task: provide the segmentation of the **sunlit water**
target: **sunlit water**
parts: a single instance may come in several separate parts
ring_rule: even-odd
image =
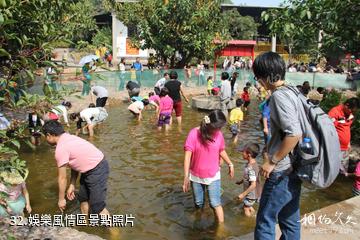
[[[144,120],[140,123],[136,122],[126,108],[125,104],[109,109],[109,116],[105,123],[97,129],[93,143],[105,153],[110,165],[110,175],[108,183],[108,193],[107,200],[108,208],[112,214],[133,214],[135,218],[134,227],[120,228],[121,239],[211,239],[217,238],[213,214],[208,205],[202,215],[195,212],[191,193],[182,193],[183,169],[183,144],[190,129],[197,126],[205,113],[194,110],[189,107],[185,107],[184,112],[183,127],[180,132],[175,123],[169,134],[158,132],[155,126],[154,111],[145,111]],[[255,218],[246,218],[241,209],[241,204],[234,198],[241,192],[242,188],[235,184],[235,180],[241,179],[242,169],[245,162],[237,150],[239,146],[249,142],[263,143],[258,118],[257,107],[254,102],[249,112],[245,117],[239,142],[236,146],[231,143],[229,129],[223,129],[227,143],[227,151],[235,166],[235,179],[229,179],[226,166],[222,167],[222,187],[224,191],[222,198],[225,215],[225,237],[238,236],[253,231],[255,224]],[[57,208],[57,170],[54,158],[54,149],[44,143],[34,151],[25,148],[21,156],[27,160],[30,172],[27,182],[29,190],[34,213],[60,214]],[[339,179],[332,187],[326,190],[310,190],[304,187],[301,197],[301,210],[302,214],[343,200],[351,196],[351,180]],[[79,228],[107,239],[112,238],[109,230],[102,228]],[[67,213],[74,213],[79,212],[77,203],[70,203]]]

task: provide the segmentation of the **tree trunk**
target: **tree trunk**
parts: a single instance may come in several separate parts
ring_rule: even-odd
[[[193,56],[187,56],[189,55],[182,54],[182,58],[180,62],[177,63],[177,68],[181,69],[185,67],[185,65],[191,61],[192,57]]]

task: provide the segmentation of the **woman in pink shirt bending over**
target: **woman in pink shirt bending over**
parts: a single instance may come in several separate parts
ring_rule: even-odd
[[[184,174],[183,191],[188,192],[190,185],[190,180],[192,185],[194,200],[196,208],[203,208],[204,204],[204,191],[206,190],[208,194],[208,198],[216,216],[217,221],[220,223],[224,223],[224,215],[221,203],[220,158],[221,158],[229,165],[229,174],[232,179],[234,175],[234,166],[230,160],[225,150],[225,143],[221,128],[226,125],[226,117],[219,109],[211,112],[208,116],[205,116],[201,123],[200,127],[192,129],[189,133],[184,146],[185,153],[184,166]]]
[[[165,87],[163,87],[160,92],[159,110],[158,125],[158,129],[161,130],[163,125],[165,125],[165,129],[166,131],[169,129],[171,120],[171,115],[173,107],[173,102],[172,98],[168,96],[169,92],[169,90]]]

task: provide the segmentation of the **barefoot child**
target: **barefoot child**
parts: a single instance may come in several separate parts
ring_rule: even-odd
[[[157,95],[153,92],[149,92],[148,96],[149,102],[150,105],[155,107],[156,111],[156,115],[158,115],[159,111],[158,113],[159,109],[160,99],[159,95]],[[159,93],[160,95],[160,92]]]
[[[236,143],[238,139],[238,135],[240,131],[241,123],[242,120],[243,122],[243,113],[241,109],[241,107],[243,104],[243,103],[242,99],[237,99],[236,102],[236,108],[232,109],[230,113],[229,122],[230,126],[230,130],[232,134],[233,142]]]
[[[258,144],[251,143],[246,145],[242,150],[243,158],[248,162],[244,169],[243,179],[236,184],[243,184],[243,191],[238,197],[239,200],[243,200],[244,205],[243,206],[245,215],[249,217],[252,216],[255,211],[253,206],[258,200],[260,196],[261,189],[260,188],[260,183],[258,174],[259,172],[259,168],[257,164],[256,159],[257,155],[259,154],[260,148]]]
[[[241,97],[244,102],[244,110],[247,111],[247,109],[250,103],[250,100],[249,87],[244,87],[243,92],[241,96]]]
[[[192,185],[195,207],[200,208],[204,208],[205,192],[207,192],[210,205],[213,209],[218,223],[224,223],[224,215],[221,203],[220,157],[228,164],[230,177],[233,178],[234,174],[234,166],[230,160],[225,150],[225,143],[221,128],[226,125],[226,116],[219,110],[214,110],[207,116],[205,116],[201,122],[200,127],[194,128],[188,134],[184,147],[185,152],[184,163],[184,172],[183,191],[186,192],[190,190],[190,184]]]
[[[134,115],[138,120],[139,122],[142,118],[142,111],[146,105],[147,106],[149,104],[149,100],[148,99],[144,99],[141,101],[136,101],[129,105],[128,109],[131,113],[135,114]]]
[[[29,214],[32,211],[29,198],[29,194],[26,187],[25,183],[25,179],[16,171],[12,172],[6,171],[2,171],[0,175],[0,218],[2,217],[17,216],[22,215],[25,207]]]
[[[168,130],[170,125],[171,115],[173,107],[173,100],[168,96],[169,92],[169,90],[165,87],[163,87],[160,92],[159,114],[158,123],[158,129],[161,130],[162,126],[165,125],[165,130]]]

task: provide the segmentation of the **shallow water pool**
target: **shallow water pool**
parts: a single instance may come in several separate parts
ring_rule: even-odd
[[[108,195],[107,200],[108,208],[112,214],[131,214],[135,217],[134,226],[120,229],[120,235],[121,239],[214,239],[218,237],[211,208],[207,207],[203,213],[196,213],[193,204],[191,193],[182,193],[183,169],[183,144],[187,134],[190,129],[197,126],[202,118],[207,113],[194,110],[189,107],[184,108],[183,127],[180,131],[175,123],[168,134],[158,132],[155,126],[154,111],[145,111],[144,120],[140,123],[136,122],[126,108],[125,104],[109,109],[109,117],[103,125],[96,131],[96,135],[92,142],[105,153],[110,165],[110,175],[108,185]],[[238,236],[253,231],[255,224],[255,218],[246,218],[242,212],[240,203],[234,199],[243,189],[234,183],[241,178],[244,161],[236,149],[243,144],[250,142],[262,143],[262,134],[260,130],[257,111],[257,107],[254,103],[249,112],[245,117],[238,145],[233,145],[229,139],[231,135],[227,129],[223,129],[227,143],[227,151],[235,166],[235,178],[230,180],[227,174],[227,166],[222,168],[222,187],[224,191],[222,197],[225,215],[225,227],[220,237]],[[33,209],[33,213],[59,214],[57,207],[57,170],[54,158],[54,148],[44,143],[35,151],[24,149],[21,157],[27,160],[30,172],[27,182]],[[311,211],[351,197],[351,180],[342,179],[333,184],[331,188],[324,190],[311,190],[304,187],[301,197],[301,210],[303,214]],[[78,228],[109,240],[113,236],[107,228]],[[76,203],[68,204],[67,213],[79,213]],[[119,239],[117,235],[114,239]]]

